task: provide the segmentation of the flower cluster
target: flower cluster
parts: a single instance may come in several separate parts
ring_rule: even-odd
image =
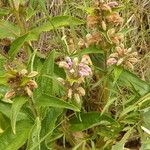
[[[80,102],[80,97],[84,96],[85,95],[85,91],[83,87],[80,85],[84,82],[85,78],[90,77],[92,74],[92,70],[90,66],[89,66],[91,63],[90,59],[88,55],[84,55],[81,60],[81,61],[76,57],[72,59],[70,57],[66,57],[65,60],[59,62],[59,67],[65,68],[64,69],[66,73],[66,80],[62,79],[63,78],[58,78],[59,81],[67,88],[68,94],[68,98],[74,98],[79,104]]]
[[[32,97],[33,92],[32,94],[33,89],[37,88],[38,87],[36,82],[32,79],[38,74],[36,71],[33,71],[29,73],[28,72],[26,69],[24,69],[20,71],[13,70],[12,68],[7,68],[6,79],[7,77],[7,82],[11,90],[6,93],[5,95],[5,99],[10,99],[17,95],[26,95],[26,94],[30,97]]]
[[[110,55],[107,61],[107,64],[110,65],[114,65],[114,64],[118,65],[122,65],[130,69],[133,69],[134,68],[134,64],[138,61],[137,56],[137,52],[132,52],[132,49],[131,48],[127,49],[125,49],[123,44],[119,45],[121,46],[116,47],[116,52],[115,52],[111,54]]]
[[[123,23],[123,19],[120,15],[116,8],[120,5],[116,2],[115,1],[106,3],[98,1],[95,1],[92,10],[93,10],[87,17],[87,26],[89,30],[90,28],[91,33],[88,33],[86,37],[86,41],[85,43],[86,47],[88,47],[92,45],[98,45],[103,49],[107,51],[108,58],[107,63],[109,66],[112,65],[116,64],[117,65],[121,65],[125,66],[130,69],[133,69],[133,65],[137,62],[137,53],[131,51],[131,48],[127,49],[125,49],[123,44],[124,40],[124,35],[120,32],[120,28]],[[111,51],[109,51],[113,49],[115,49],[115,53],[114,51],[111,55]]]

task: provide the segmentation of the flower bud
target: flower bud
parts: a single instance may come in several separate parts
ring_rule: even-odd
[[[29,80],[29,83],[28,81],[27,85],[32,91],[33,89],[38,87],[37,83],[33,80]]]
[[[128,59],[128,61],[132,63],[135,63],[139,60],[136,58],[132,58],[134,57]]]
[[[109,58],[107,61],[107,65],[113,65],[117,63],[117,60],[114,58]]]
[[[21,76],[22,75],[25,75],[29,72],[25,69],[24,69],[20,71]]]
[[[117,67],[118,66],[121,64],[123,64],[121,63],[125,60],[122,58],[120,58],[117,63]]]
[[[86,47],[85,44],[85,42],[81,37],[78,43],[79,48],[82,49]]]
[[[110,6],[106,4],[103,4],[100,6],[101,10],[112,12],[111,11],[111,7]]]
[[[118,58],[118,53],[113,53],[108,57],[113,58]]]
[[[119,56],[123,56],[125,52],[124,49],[125,48],[122,48],[118,46],[117,48],[116,46],[116,50],[119,55]]]
[[[27,77],[31,78],[37,76],[38,72],[34,71],[33,71],[27,75],[29,76]]]
[[[60,83],[64,85],[65,84],[65,80],[62,78],[58,77],[57,79]]]
[[[72,89],[69,89],[68,92],[68,98],[70,98],[71,100],[72,96]]]
[[[76,94],[75,92],[74,97],[77,103],[80,103],[80,98],[79,94]]]
[[[115,1],[107,3],[108,6],[112,8],[116,7],[117,5],[118,7],[118,3]]]
[[[4,98],[6,99],[10,99],[12,98],[16,95],[15,91],[9,91],[5,94]]]
[[[128,67],[126,68],[128,68],[133,70],[134,68],[133,64],[128,61],[124,64]]]
[[[75,57],[73,60],[73,64],[76,66],[77,66],[79,61],[78,58],[79,57]]]
[[[83,96],[85,95],[85,91],[82,87],[78,87],[77,89],[80,95]]]
[[[106,25],[106,24],[103,20],[102,22],[102,28],[105,32],[107,28]]]
[[[60,61],[59,63],[59,67],[68,69],[69,67],[69,65],[64,61]]]
[[[33,93],[29,87],[27,86],[26,85],[25,90],[29,97],[32,97]]]

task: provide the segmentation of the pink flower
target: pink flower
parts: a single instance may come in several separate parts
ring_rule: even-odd
[[[114,1],[112,2],[108,2],[110,3],[106,4],[112,8],[118,6],[118,3]]]

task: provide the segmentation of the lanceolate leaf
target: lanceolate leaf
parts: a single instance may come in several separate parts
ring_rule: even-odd
[[[52,30],[57,29],[64,26],[69,26],[70,24],[76,26],[74,25],[79,25],[84,24],[84,21],[81,20],[77,18],[69,16],[57,16],[53,17],[50,19],[45,23],[44,23],[40,26],[31,30],[30,33],[30,40],[36,40],[39,34],[43,32],[46,32]]]
[[[28,138],[28,136],[30,129],[32,126],[31,122],[28,121],[30,120],[22,120],[24,121],[19,121],[17,124],[16,130],[16,134],[13,133],[11,127],[7,128],[7,130],[1,134],[0,139],[0,150],[17,150],[22,146],[23,146]]]
[[[0,23],[0,39],[7,38],[15,37],[19,36],[20,32],[19,28],[10,22],[8,21],[1,20]]]
[[[87,48],[83,50],[78,53],[73,55],[74,56],[81,56],[87,54],[93,54],[102,53],[104,52],[100,49],[95,47],[89,47],[91,48]]]
[[[35,145],[34,144],[39,142],[40,138],[41,124],[39,117],[37,117],[35,121],[35,123],[31,129],[30,132],[29,136],[28,141],[27,149],[25,150],[30,150],[31,147]],[[40,145],[36,147],[35,150],[40,150]]]
[[[121,82],[121,85],[124,86],[130,87],[132,89],[133,87],[135,91],[136,90],[138,93],[139,94],[142,96],[146,94],[150,91],[150,84],[149,84],[146,82],[142,80],[138,77],[132,73],[128,71],[123,69],[124,68],[116,67],[114,71],[115,74],[116,69],[118,73],[118,70],[123,70],[119,72],[121,73],[120,74],[118,78],[119,82]]]
[[[11,124],[13,132],[16,133],[16,123],[17,117],[22,106],[26,103],[27,99],[26,97],[15,97],[13,100],[13,102],[11,110]]]
[[[37,98],[37,105],[39,106],[43,106],[44,107],[49,106],[59,108],[65,108],[70,109],[76,111],[80,111],[78,107],[76,106],[74,106],[74,105],[64,101],[63,100],[53,96],[50,96],[43,94]]]
[[[112,125],[119,126],[119,125],[114,119],[109,116],[104,114],[102,116],[101,113],[97,112],[89,112],[87,113],[81,113],[79,118],[77,118],[75,117],[70,120],[70,121],[71,126],[70,127],[71,131],[80,131],[88,129],[101,124]]]
[[[28,36],[28,34],[26,34],[22,36],[13,41],[12,45],[11,46],[9,51],[9,55],[12,57],[15,57],[19,51],[20,49],[26,41]]]
[[[48,57],[45,61],[41,70],[41,75],[46,74],[52,76],[54,75],[54,63],[55,55],[55,51],[53,51],[55,50],[51,51]],[[40,85],[40,89],[42,89],[42,92],[46,93],[48,96],[49,94],[52,95],[53,93],[53,79],[42,77],[44,76],[41,76]]]

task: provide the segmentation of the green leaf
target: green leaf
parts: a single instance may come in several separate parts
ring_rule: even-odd
[[[112,147],[112,150],[124,150],[124,144],[120,143],[118,143]]]
[[[37,105],[39,106],[43,106],[44,107],[49,106],[57,108],[65,108],[70,109],[76,111],[80,111],[79,108],[67,102],[66,102],[59,98],[52,96],[50,96],[43,94],[41,96],[37,97]]]
[[[103,51],[102,50],[96,47],[89,47],[91,48],[86,48],[83,50],[79,52],[81,53],[73,54],[74,57],[79,55],[80,56],[87,54],[96,54],[101,53],[102,55]]]
[[[16,130],[16,134],[13,134],[11,127],[8,128],[1,134],[0,139],[0,149],[3,150],[17,150],[22,146],[23,146],[28,138],[28,136],[30,129],[32,125],[30,121],[29,123],[29,120],[25,120],[23,121],[19,121],[17,124]]]
[[[134,127],[133,127],[129,129],[125,134],[121,140],[117,143],[115,143],[117,144],[113,146],[112,149],[113,150],[124,150],[124,146],[127,140],[130,136]]]
[[[81,25],[85,23],[85,22],[77,18],[69,16],[56,16],[51,18],[45,23],[44,23],[40,26],[31,30],[30,32],[30,36],[29,38],[33,40],[36,40],[38,37],[40,33],[45,32],[52,30],[57,29],[61,27],[72,25],[74,26],[79,25]]]
[[[71,131],[80,131],[88,129],[101,124],[112,125],[119,126],[119,125],[114,119],[109,116],[104,114],[102,116],[101,113],[97,112],[88,112],[86,113],[81,113],[80,115],[80,119],[75,117],[73,117],[70,121],[71,126],[70,127]]]
[[[37,11],[32,8],[33,7],[28,7],[26,13],[26,21],[28,21],[32,16],[36,14]]]
[[[47,149],[46,147],[47,143],[51,142],[54,137],[53,135],[52,137],[53,130],[55,129],[57,120],[58,118],[61,114],[63,110],[64,109],[56,108],[51,108],[53,107],[47,109],[45,117],[42,122],[42,127],[41,136],[44,137],[48,132],[52,133],[45,139],[45,141],[41,143],[41,148],[42,150]],[[46,142],[46,146],[45,144]]]
[[[13,100],[13,102],[11,110],[11,123],[12,129],[14,134],[16,134],[16,121],[20,110],[23,105],[27,102],[27,98],[25,97],[20,97],[22,96],[18,97],[15,97]]]
[[[12,116],[11,112],[12,114],[11,108],[11,104],[2,102],[1,100],[0,103],[0,112],[6,116],[7,118],[11,119],[11,114]],[[22,112],[19,112],[17,119],[17,121],[22,120],[27,120],[28,118],[26,114]]]
[[[0,20],[0,39],[7,38],[14,38],[18,36],[19,36],[20,32],[19,28],[10,22],[8,21]]]
[[[41,75],[46,74],[52,76],[54,75],[54,63],[55,55],[55,51],[54,50],[49,53],[48,57],[45,61],[41,70]],[[40,81],[40,86],[39,84],[40,88],[39,87],[40,91],[42,88],[42,92],[48,95],[52,95],[53,93],[53,79],[47,78],[46,78],[43,76],[39,77],[41,78]]]
[[[132,73],[126,70],[121,68],[122,67],[117,67],[114,69],[117,69],[120,74],[119,73],[119,77],[118,79],[121,84],[121,86],[125,86],[131,88],[129,89],[133,89],[133,88],[142,96],[146,94],[150,91],[150,84],[149,84],[146,82],[142,80],[138,77]],[[122,71],[119,71],[120,70]]]
[[[124,28],[120,31],[118,32],[124,35],[132,31],[132,30],[136,30],[137,28],[138,27],[134,28]]]
[[[28,36],[28,34],[26,34],[22,36],[17,38],[18,39],[15,39],[11,45],[9,52],[9,54],[11,57],[15,57],[19,51],[20,49],[26,41]]]
[[[5,16],[9,14],[10,13],[10,9],[6,8],[0,8],[0,16]]]
[[[28,140],[27,149],[25,150],[30,150],[31,147],[34,146],[35,143],[39,142],[40,138],[41,124],[39,117],[37,117],[35,121],[35,123],[30,131],[30,132]],[[35,150],[40,150],[40,145],[36,147]]]

